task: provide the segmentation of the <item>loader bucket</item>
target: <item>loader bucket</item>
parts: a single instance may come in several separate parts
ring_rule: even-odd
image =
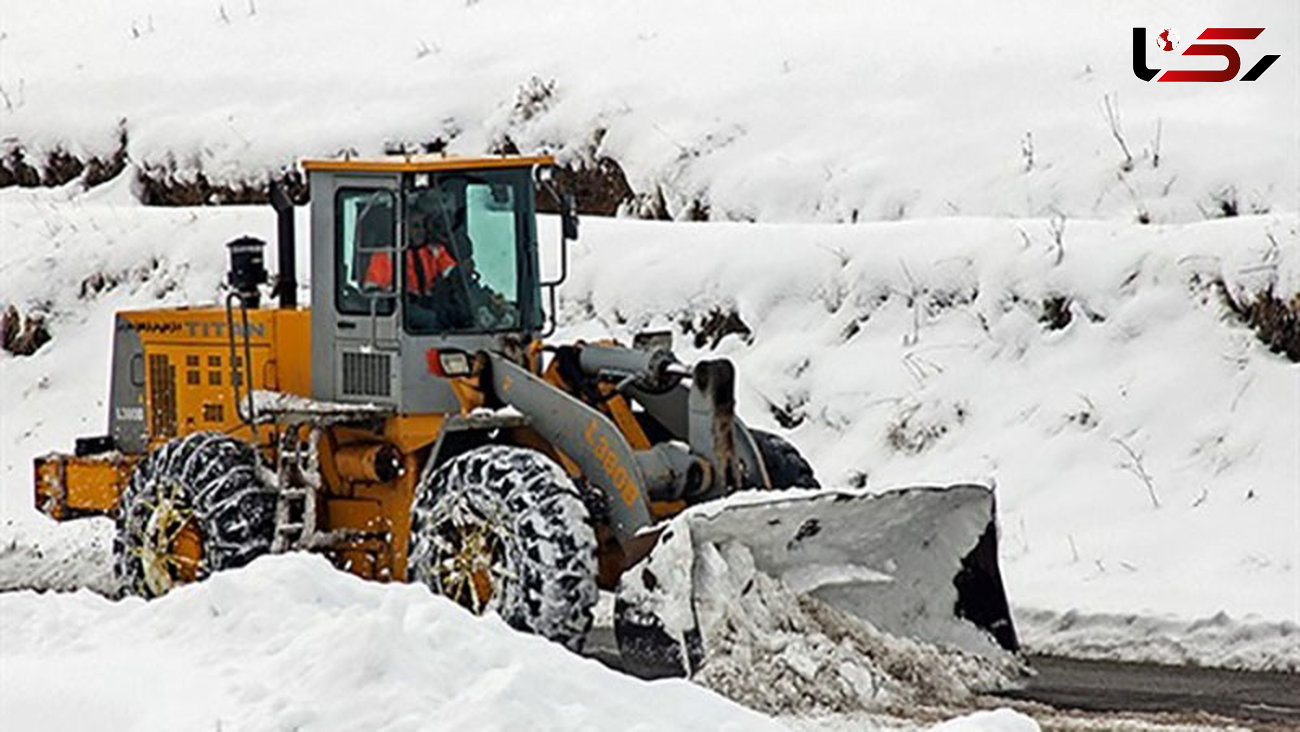
[[[616,630],[628,669],[647,676],[680,675],[695,668],[703,654],[700,611],[710,603],[710,564],[742,547],[754,570],[778,579],[794,593],[808,594],[844,612],[866,620],[883,632],[990,657],[1017,650],[1018,644],[998,566],[994,495],[988,487],[964,484],[947,487],[914,487],[876,494],[827,490],[742,493],[688,510],[665,527],[655,548],[645,560],[625,573],[618,596]]]

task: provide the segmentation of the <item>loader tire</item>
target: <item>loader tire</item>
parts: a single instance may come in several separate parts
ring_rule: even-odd
[[[269,552],[274,531],[276,493],[263,482],[257,454],[248,443],[216,432],[200,432],[170,441],[142,459],[135,468],[123,494],[117,514],[114,547],[115,571],[121,594],[148,597],[160,596],[179,584],[200,580],[217,571],[240,567]]]
[[[791,443],[776,434],[751,428],[750,432],[756,444],[769,476],[773,490],[782,490],[795,487],[808,488],[821,488],[809,463]]]
[[[630,603],[621,596],[616,596],[613,625],[620,656],[621,671],[644,680],[667,678],[688,678],[701,667],[704,655],[702,639],[698,627],[687,629],[680,640],[674,638],[661,618]]]
[[[592,623],[597,594],[596,538],[588,510],[576,486],[559,466],[538,451],[511,446],[487,445],[467,452],[424,474],[418,487],[413,510],[408,576],[476,613],[495,611],[512,627],[550,639],[576,651],[580,650]]]

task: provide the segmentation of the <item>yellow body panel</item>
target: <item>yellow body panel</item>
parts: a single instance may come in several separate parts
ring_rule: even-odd
[[[245,351],[242,319],[236,310],[234,321],[236,330],[234,364],[239,376],[233,376],[227,314],[223,307],[204,307],[125,312],[120,315],[138,332],[144,351],[145,367],[149,374],[144,415],[150,427],[150,448],[195,431],[216,430],[252,441],[251,431],[240,419],[231,378],[239,378],[242,390],[245,352],[252,355],[252,388],[279,391],[305,396],[310,395],[310,312],[307,308],[248,310],[248,347]],[[268,445],[269,431],[259,430],[257,444]]]
[[[143,351],[143,368],[147,374],[144,406],[150,451],[175,438],[199,431],[221,431],[252,442],[252,431],[240,421],[231,384],[230,341],[224,307],[181,308],[120,312],[121,316],[139,337]],[[139,455],[111,453],[86,457],[52,454],[35,460],[35,494],[37,509],[58,520],[114,512]],[[310,310],[266,309],[248,310],[249,349],[253,366],[253,388],[277,390],[305,396],[310,394]],[[257,444],[267,448],[275,443],[271,429],[259,428]],[[243,373],[244,348],[242,336],[236,338],[237,363]],[[237,327],[242,334],[242,320],[236,312]]]
[[[442,415],[395,416],[387,420],[379,433],[342,426],[329,429],[319,447],[324,499],[321,503],[318,529],[324,531],[342,530],[366,534],[365,538],[348,542],[327,553],[343,568],[366,578],[404,580],[406,576],[406,559],[410,535],[410,511],[424,458],[444,423]],[[377,482],[347,478],[338,470],[335,455],[341,448],[357,445],[377,444],[382,442],[397,446],[402,454],[402,474],[390,482]]]
[[[423,415],[398,415],[386,420],[384,430],[384,437],[395,445],[403,453],[411,453],[430,445],[435,441],[441,432],[446,420],[445,414],[425,414]]]
[[[56,453],[36,458],[34,467],[35,477],[35,502],[38,510],[57,520],[64,520],[86,515],[96,515],[110,513],[116,510],[120,496],[125,487],[138,456],[132,456],[115,453],[85,457],[75,457]]]

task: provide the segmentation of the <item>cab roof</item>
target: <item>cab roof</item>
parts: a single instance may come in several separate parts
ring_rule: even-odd
[[[357,157],[326,159],[305,159],[300,162],[306,171],[369,172],[394,172],[398,173],[519,167],[530,167],[538,165],[552,165],[555,161],[553,156],[547,155],[526,156],[518,155],[485,156],[479,157],[438,154],[420,154],[416,155],[398,155],[363,158]]]

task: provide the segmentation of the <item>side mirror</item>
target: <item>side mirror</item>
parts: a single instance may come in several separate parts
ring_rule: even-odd
[[[535,168],[536,181],[549,194],[559,207],[561,223],[560,270],[558,277],[552,280],[539,282],[540,286],[549,290],[551,318],[540,336],[544,338],[552,334],[556,328],[556,288],[567,279],[567,242],[578,239],[579,227],[575,198],[572,194],[560,195],[554,184],[555,170],[550,166]]]
[[[561,204],[561,213],[562,235],[565,240],[577,240],[579,235],[579,221],[577,213],[575,200],[572,194],[566,194],[563,198]]]

